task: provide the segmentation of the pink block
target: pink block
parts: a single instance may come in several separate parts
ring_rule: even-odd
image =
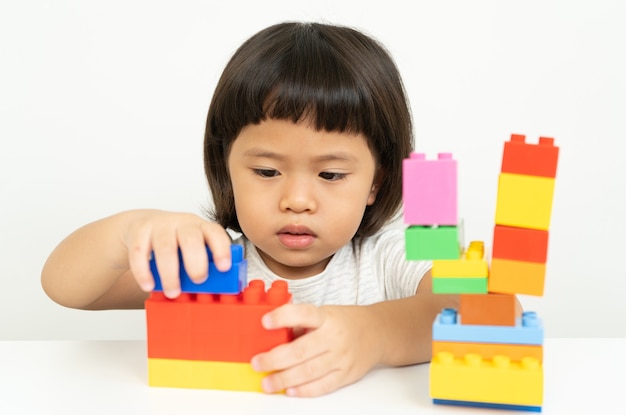
[[[457,225],[458,220],[457,211],[457,162],[452,157],[452,153],[438,153],[438,160],[427,160],[424,153],[412,153],[409,158],[403,160],[403,184],[404,222],[409,225]]]

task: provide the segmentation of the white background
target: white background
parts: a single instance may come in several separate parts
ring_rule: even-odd
[[[316,0],[305,5],[295,1],[108,1],[29,1],[1,2],[0,17],[0,339],[144,339],[143,311],[79,311],[62,308],[45,297],[39,282],[41,267],[55,245],[78,226],[121,210],[148,207],[200,213],[210,200],[203,173],[201,152],[204,122],[211,94],[224,65],[239,44],[265,26],[285,20],[315,20],[354,26],[381,40],[393,54],[402,73],[412,105],[418,150],[433,156],[438,152],[452,152],[459,161],[460,213],[465,219],[465,240],[491,241],[502,146],[512,133],[526,134],[532,143],[541,135],[554,137],[561,149],[553,210],[546,288],[544,297],[521,296],[525,308],[536,310],[545,320],[547,337],[626,337],[624,241],[626,105],[626,3],[615,1],[332,1]]]

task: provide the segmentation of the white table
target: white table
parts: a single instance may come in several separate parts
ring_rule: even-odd
[[[314,414],[325,415],[337,413],[354,414],[479,414],[512,414],[517,412],[433,405],[428,392],[428,364],[399,368],[382,368],[373,371],[357,383],[320,398],[291,398],[281,395],[205,390],[159,388],[148,387],[146,381],[146,343],[141,341],[0,341],[0,415],[17,414],[162,414],[175,415],[244,413],[251,415],[288,413],[293,415]],[[626,339],[546,339],[544,347],[544,414],[626,414]]]

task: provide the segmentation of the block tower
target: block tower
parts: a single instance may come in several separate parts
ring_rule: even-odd
[[[543,328],[540,318],[533,312],[520,312],[515,294],[543,295],[548,232],[559,148],[553,146],[553,139],[541,137],[536,145],[526,143],[524,135],[514,135],[505,144],[499,181],[491,265],[485,255],[485,247],[483,241],[472,241],[457,258],[442,258],[427,251],[425,255],[411,253],[407,236],[407,259],[432,259],[433,292],[460,294],[460,309],[443,309],[433,323],[433,356],[430,368],[430,394],[436,404],[506,409],[540,412],[543,399]],[[411,199],[407,192],[419,191],[415,186],[419,186],[405,170],[404,199]],[[430,200],[422,199],[422,204],[431,204]],[[457,199],[443,198],[450,202]]]
[[[257,280],[247,283],[247,263],[243,256],[243,246],[233,244],[231,248],[232,266],[228,272],[220,272],[215,268],[209,249],[209,277],[204,283],[196,284],[189,278],[180,255],[180,275],[182,294],[175,299],[168,299],[163,295],[160,277],[154,259],[149,263],[156,282],[155,289],[145,303],[147,326],[148,381],[149,386],[247,391],[261,391],[261,380],[267,374],[254,371],[250,364],[251,358],[255,355],[292,340],[293,334],[290,329],[266,330],[261,325],[261,317],[269,311],[292,300],[285,281],[277,281],[266,291],[263,281]]]

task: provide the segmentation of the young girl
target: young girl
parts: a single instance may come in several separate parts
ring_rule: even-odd
[[[225,272],[230,266],[231,234],[245,246],[250,281],[287,279],[294,302],[266,314],[262,321],[266,329],[292,327],[305,334],[290,343],[253,357],[251,364],[256,370],[274,372],[262,381],[266,393],[284,390],[290,396],[312,396],[324,394],[360,379],[376,365],[406,365],[429,361],[431,354],[431,328],[435,315],[444,307],[456,306],[457,296],[432,295],[429,263],[405,261],[403,228],[389,223],[398,214],[402,200],[401,162],[412,150],[412,122],[400,75],[390,55],[375,39],[350,28],[314,23],[282,23],[264,29],[245,42],[232,57],[218,83],[209,108],[204,145],[205,170],[215,205],[210,222],[194,214],[146,210],[125,211],[86,225],[68,236],[51,254],[42,271],[42,286],[51,299],[64,306],[85,309],[141,308],[155,282],[149,268],[149,258],[153,250],[166,295],[173,298],[180,294],[177,251],[180,247],[186,269],[194,281],[200,282],[208,277],[205,244],[212,250],[217,268]]]

